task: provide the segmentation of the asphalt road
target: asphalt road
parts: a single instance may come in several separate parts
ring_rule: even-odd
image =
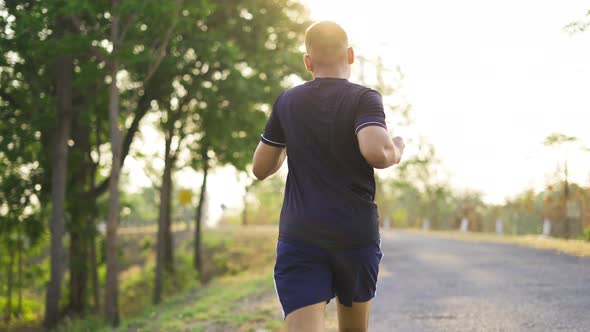
[[[404,232],[382,234],[382,250],[384,254],[381,266],[377,294],[372,307],[370,331],[415,331],[419,332],[444,331],[590,331],[590,258],[581,258],[550,251],[531,249],[513,245],[467,242]]]

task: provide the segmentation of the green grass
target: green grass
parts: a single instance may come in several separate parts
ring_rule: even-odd
[[[568,254],[582,257],[586,257],[590,256],[590,242],[580,240],[545,237],[538,235],[522,235],[518,236],[510,235],[505,235],[499,236],[495,234],[487,233],[473,233],[475,232],[464,233],[457,231],[429,231],[425,234],[466,241],[487,242],[513,244],[532,248],[548,250],[553,250]],[[425,232],[414,229],[409,231],[419,233]]]
[[[23,292],[22,307],[22,312],[18,320],[15,320],[15,327],[22,326],[26,326],[32,324],[36,322],[40,319],[39,313],[42,307],[42,303],[36,300],[31,299],[32,294],[27,291]],[[3,310],[5,310],[7,303],[6,298],[0,298],[0,319],[4,313]],[[15,293],[12,300],[12,307],[15,312],[17,308],[18,299]],[[2,325],[0,322],[0,331],[2,331]]]
[[[145,262],[127,267],[120,275],[120,310],[122,321],[118,331],[203,331],[211,327],[215,330],[244,331],[254,331],[260,328],[268,330],[277,330],[281,325],[280,308],[273,302],[274,294],[271,268],[274,261],[276,238],[276,228],[238,227],[206,230],[203,237],[205,274],[212,280],[208,285],[202,286],[199,281],[199,276],[192,266],[192,242],[190,236],[180,234],[177,238],[178,246],[176,253],[174,276],[168,274],[164,287],[164,302],[156,306],[151,305],[152,300],[154,255],[146,255]],[[106,327],[99,317],[87,317],[83,319],[65,321],[58,332],[112,331],[111,327]],[[145,230],[141,229],[140,233],[127,232],[126,241],[135,242],[145,236]],[[135,251],[128,247],[126,251]]]
[[[281,327],[281,321],[274,307],[268,305],[267,295],[274,294],[273,288],[272,273],[268,271],[263,273],[244,273],[240,275],[218,279],[209,286],[173,296],[157,306],[151,306],[135,317],[123,321],[117,331],[204,331],[208,328],[213,327],[217,330],[240,331],[254,331],[261,327],[270,330],[275,330]],[[90,319],[70,321],[63,325],[59,332],[106,331],[113,331],[97,319]],[[245,304],[246,299],[250,300]]]

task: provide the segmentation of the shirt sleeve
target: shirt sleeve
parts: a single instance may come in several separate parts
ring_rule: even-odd
[[[381,95],[376,90],[369,89],[362,93],[360,99],[354,126],[355,136],[363,128],[369,126],[380,126],[387,129],[383,104]]]
[[[278,97],[274,104],[269,118],[266,124],[264,132],[261,136],[261,141],[266,144],[276,147],[286,147],[286,141],[284,133],[281,125],[277,109]]]

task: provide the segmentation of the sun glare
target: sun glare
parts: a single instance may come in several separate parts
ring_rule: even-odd
[[[585,1],[551,2],[522,1],[518,2],[504,0],[483,3],[464,0],[441,1],[390,1],[366,0],[362,2],[327,0],[306,0],[313,20],[334,20],[346,29],[357,54],[369,58],[381,57],[387,68],[400,67],[405,77],[402,83],[408,101],[412,106],[411,116],[416,124],[410,128],[393,128],[413,138],[423,137],[434,145],[451,175],[452,183],[460,188],[471,188],[485,192],[487,201],[498,202],[531,186],[538,190],[544,187],[547,174],[555,171],[560,155],[543,147],[542,141],[550,132],[564,132],[578,137],[590,145],[590,134],[588,130],[590,102],[587,95],[590,79],[590,33],[567,34],[562,27],[580,18],[587,10]],[[588,169],[582,165],[590,165],[590,152],[572,151],[571,176],[580,183],[587,184],[589,180]],[[353,68],[353,77],[358,77],[360,67],[358,63]]]

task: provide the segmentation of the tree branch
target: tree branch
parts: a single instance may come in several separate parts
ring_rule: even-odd
[[[121,160],[121,168],[130,150],[130,146],[133,141],[135,135],[139,128],[139,124],[150,108],[150,96],[146,88],[143,96],[140,99],[137,106],[137,110],[134,118],[130,126],[126,132],[123,142]],[[93,191],[89,192],[88,194],[95,197],[100,195],[106,191],[110,179],[110,175],[102,181],[99,185],[95,187]]]
[[[148,90],[149,89],[148,85],[151,79],[159,67],[166,53],[166,49],[172,36],[172,33],[177,22],[178,16],[184,0],[177,0],[177,9],[172,23],[166,32],[164,40],[160,45],[157,51],[157,59],[150,67],[146,76],[142,82],[144,89],[144,93],[138,102],[135,116],[130,126],[125,135],[123,142],[121,160],[121,167],[123,167],[126,158],[130,150],[130,146],[133,141],[135,135],[139,128],[139,124],[150,108],[150,100]],[[108,187],[110,175],[91,191],[86,194],[96,197],[105,192]]]
[[[4,91],[0,91],[0,98],[8,102],[13,106],[18,108],[18,103],[16,103],[15,99],[7,93]]]
[[[153,76],[159,67],[163,59],[166,54],[166,49],[172,36],[172,33],[176,25],[178,18],[178,16],[184,0],[177,0],[177,8],[171,24],[167,30],[165,34],[164,38],[162,42],[156,51],[156,59],[153,64],[149,67],[148,72],[146,76],[143,81],[143,85],[147,84]]]
[[[128,31],[135,21],[136,17],[136,15],[131,15],[131,16],[128,20],[123,28],[121,33],[118,39],[118,43],[121,44],[122,44],[125,39],[126,35]],[[148,2],[143,2],[144,4]]]
[[[106,54],[104,53],[104,49],[97,47],[92,47],[91,50],[92,53],[98,60],[103,61],[108,64],[110,63],[110,60]]]

